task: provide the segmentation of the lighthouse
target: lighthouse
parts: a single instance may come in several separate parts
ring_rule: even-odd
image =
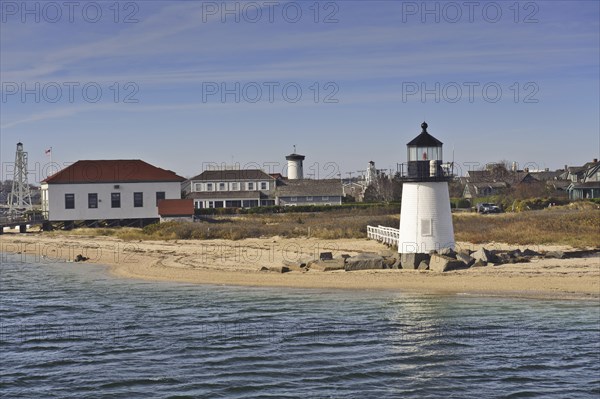
[[[303,180],[303,163],[305,156],[296,153],[296,148],[294,145],[294,152],[286,157],[288,165],[288,179],[293,180]]]
[[[442,149],[443,143],[427,132],[428,124],[424,121],[421,126],[422,130],[420,134],[407,144],[408,169],[404,181],[402,195],[398,252],[402,254],[427,254],[431,251],[446,248],[454,249],[455,244],[449,196],[448,181],[452,178],[447,175],[442,167]]]

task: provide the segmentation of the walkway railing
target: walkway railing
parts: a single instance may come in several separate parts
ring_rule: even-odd
[[[399,239],[399,229],[394,228],[390,227],[380,226],[367,226],[367,235],[369,239],[373,239],[390,245],[398,245]]]

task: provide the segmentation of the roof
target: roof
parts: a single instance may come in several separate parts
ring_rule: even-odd
[[[539,181],[555,180],[560,178],[559,177],[564,172],[560,170],[558,171],[551,171],[533,172],[529,172],[530,175],[535,179]]]
[[[186,180],[172,171],[159,168],[138,159],[130,160],[80,160],[70,165],[53,175],[43,180],[42,183],[55,184],[109,183],[142,182],[181,182]]]
[[[587,189],[596,188],[600,189],[600,182],[587,182],[583,183],[574,183],[569,187],[572,189]]]
[[[427,127],[428,127],[427,123],[423,122],[422,126],[422,132],[416,137],[407,144],[407,146],[426,147],[435,147],[442,146],[443,143],[431,135],[427,131]]]
[[[287,156],[286,155],[286,160],[304,160],[306,156],[294,153],[293,153]]]
[[[234,170],[208,170],[188,180],[195,181],[225,181],[256,180],[274,180],[275,178],[259,169],[236,169]]]
[[[288,180],[281,183],[276,190],[275,195],[279,197],[312,196],[343,196],[342,183],[336,179],[317,180],[303,179],[298,180]]]
[[[530,180],[531,176],[529,172],[521,171],[516,172],[505,170],[496,171],[484,170],[477,170],[475,171],[468,171],[467,181],[470,183],[483,183],[502,182],[510,184],[520,183],[526,180]]]
[[[161,216],[190,216],[194,214],[194,203],[192,199],[165,199],[158,202],[158,214]]]

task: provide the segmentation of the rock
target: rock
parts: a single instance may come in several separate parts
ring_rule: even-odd
[[[78,254],[74,260],[74,262],[80,262],[87,261],[89,258],[82,255],[83,254]]]
[[[402,253],[401,256],[401,265],[403,269],[417,269],[421,262],[425,260],[428,261],[432,255],[420,253]]]
[[[298,269],[306,267],[311,260],[309,259],[288,260],[284,259],[282,263],[283,263],[283,265],[288,267],[291,269]]]
[[[560,251],[550,251],[546,253],[545,253],[544,257],[546,258],[559,259],[565,259],[566,257],[564,252]]]
[[[345,266],[344,258],[336,258],[338,259],[326,260],[320,260],[311,262],[309,266],[310,270],[321,271],[325,271],[344,270]]]
[[[488,265],[489,264],[485,261],[480,260],[476,260],[471,266],[472,267],[484,267]]]
[[[477,261],[480,260],[488,263],[493,262],[497,259],[496,258],[495,256],[492,252],[487,250],[483,247],[477,251],[470,255]]]
[[[271,267],[262,266],[259,270],[259,271],[264,272],[270,272],[283,273],[290,272],[290,269],[286,266],[269,266]]]
[[[382,256],[375,254],[371,254],[363,253],[356,256],[346,259],[345,270],[348,271],[364,270],[375,269],[383,269],[384,261]]]
[[[351,255],[347,254],[342,254],[341,257],[342,258],[345,260],[351,257]]]
[[[422,260],[417,269],[420,270],[429,270],[429,262],[424,260],[423,262]]]
[[[391,267],[391,269],[402,269],[401,262],[401,260],[399,256],[398,257],[395,262]]]
[[[468,268],[467,264],[461,261],[452,258],[448,256],[435,254],[431,256],[429,266],[429,270],[439,272],[443,272]]]
[[[452,258],[456,259],[456,252],[451,248],[443,248],[437,252],[441,255],[447,256]]]
[[[540,253],[529,249],[524,249],[526,250],[522,251],[522,256],[533,257],[540,256]]]
[[[471,267],[475,262],[477,260],[467,253],[463,252],[460,252],[456,254],[456,259],[463,262],[468,266],[466,267]]]
[[[319,260],[323,260],[321,261],[327,260],[331,260],[333,259],[333,255],[332,252],[321,252],[319,256]]]
[[[387,269],[392,269],[394,264],[396,264],[397,260],[397,258],[391,257],[385,257],[383,258],[384,268]]]

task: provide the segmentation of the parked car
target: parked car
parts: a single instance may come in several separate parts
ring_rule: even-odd
[[[477,212],[484,214],[493,213],[501,213],[502,209],[498,206],[496,204],[490,203],[478,203],[477,206]]]

